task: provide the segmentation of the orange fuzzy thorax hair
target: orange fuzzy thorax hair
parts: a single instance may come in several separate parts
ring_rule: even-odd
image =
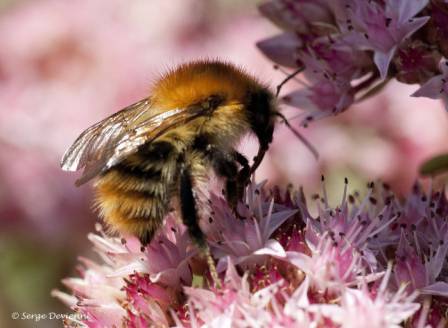
[[[227,104],[236,103],[242,103],[247,92],[263,88],[263,86],[252,77],[242,70],[229,63],[203,60],[184,64],[164,75],[154,86],[152,92],[152,100],[155,105],[164,108],[182,108],[202,101],[211,95],[222,95]]]

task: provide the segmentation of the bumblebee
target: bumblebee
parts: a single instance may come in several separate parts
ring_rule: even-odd
[[[241,69],[229,63],[205,60],[184,64],[168,72],[155,84],[149,97],[129,106],[85,130],[63,156],[61,165],[64,170],[71,171],[83,169],[83,174],[75,184],[81,185],[95,177],[96,200],[101,216],[111,231],[136,235],[144,246],[148,244],[161,225],[173,199],[177,199],[181,218],[186,226],[193,241],[201,248],[206,247],[205,237],[199,226],[198,207],[195,194],[197,187],[211,168],[225,183],[225,193],[229,203],[234,206],[241,197],[251,175],[260,164],[272,140],[277,117],[283,117],[278,111],[274,94],[264,85]],[[242,137],[249,133],[255,134],[259,143],[259,150],[251,166],[244,155],[238,152],[235,147]]]

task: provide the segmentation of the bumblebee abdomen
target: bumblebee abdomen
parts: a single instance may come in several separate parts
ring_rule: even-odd
[[[146,235],[152,235],[161,225],[170,205],[176,168],[176,161],[173,157],[176,152],[175,148],[170,146],[168,142],[162,141],[142,148],[135,154],[114,166],[106,172],[96,182],[97,198],[96,203],[105,222],[110,228],[126,233],[137,235],[141,238]]]

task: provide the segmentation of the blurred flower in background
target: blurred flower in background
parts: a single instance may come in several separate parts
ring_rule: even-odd
[[[1,251],[0,272],[4,287],[0,292],[0,326],[33,327],[36,322],[25,320],[10,321],[10,312],[66,312],[49,295],[51,289],[72,272],[76,255],[88,253],[85,233],[92,230],[96,216],[90,208],[91,196],[89,187],[77,189],[72,185],[77,177],[60,171],[59,161],[64,151],[85,128],[112,113],[146,96],[154,79],[172,65],[200,57],[219,57],[243,66],[274,87],[285,77],[255,48],[256,42],[278,32],[257,10],[257,1],[192,0],[154,1],[135,0],[131,2],[90,0],[69,1],[47,0],[0,0],[0,247]],[[384,92],[366,101],[356,104],[357,108],[324,121],[316,122],[303,132],[319,151],[321,160],[317,163],[300,142],[292,138],[289,131],[280,127],[276,131],[273,144],[257,175],[258,180],[268,176],[270,183],[284,185],[291,182],[311,191],[317,189],[320,173],[325,172],[330,189],[345,176],[349,176],[355,185],[377,177],[389,182],[392,188],[403,193],[409,190],[417,174],[416,168],[422,160],[441,150],[447,150],[448,122],[440,102],[422,98],[400,97],[412,94],[418,87],[389,83]],[[306,17],[329,19],[328,9],[321,6],[319,1]],[[250,137],[240,147],[245,154],[253,155],[257,146]],[[297,88],[297,81],[292,80],[281,93],[286,94]],[[434,12],[434,22],[443,22],[442,9]],[[289,118],[302,112],[292,108],[284,108]],[[46,327],[59,326],[59,321],[38,322]],[[437,31],[432,37],[443,45],[443,35]],[[359,65],[365,65],[365,58],[359,57]],[[290,21],[290,25],[298,27],[300,22]],[[325,53],[326,47],[318,48]]]
[[[88,187],[79,189],[74,188],[75,176],[60,171],[59,162],[65,150],[82,130],[98,120],[147,95],[152,81],[172,65],[189,59],[201,57],[219,57],[231,60],[254,71],[264,63],[262,57],[253,46],[256,40],[266,34],[269,28],[257,15],[254,2],[202,1],[135,1],[131,2],[88,0],[76,1],[41,0],[1,2],[0,22],[0,212],[2,261],[0,261],[0,274],[5,286],[0,293],[0,326],[36,326],[35,322],[27,320],[10,321],[10,313],[14,311],[29,313],[55,311],[66,312],[49,295],[51,288],[72,270],[77,255],[86,252],[85,234],[93,229],[96,215],[91,209],[91,195]],[[45,321],[44,326],[59,326],[61,322]],[[267,64],[264,71],[270,73],[271,67]]]

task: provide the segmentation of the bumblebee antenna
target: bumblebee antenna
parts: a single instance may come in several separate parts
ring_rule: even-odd
[[[308,149],[313,155],[314,156],[317,161],[319,157],[319,154],[315,147],[302,135],[293,127],[292,126],[287,119],[283,114],[279,112],[275,112],[274,114],[280,117],[285,124],[294,134]],[[282,87],[290,80],[303,71],[306,67],[302,66],[290,74],[278,85],[277,84],[276,93],[276,98],[278,98],[280,92]],[[274,68],[278,68],[278,66],[274,66]]]
[[[305,68],[303,65],[302,67],[301,67],[297,69],[286,77],[276,88],[276,98],[278,98],[280,92],[282,87],[290,80],[294,78],[297,75],[302,72]],[[279,68],[275,64],[274,68],[277,69]]]
[[[279,112],[275,112],[275,115],[280,117],[285,124],[295,135],[308,149],[312,154],[315,158],[317,161],[319,158],[319,154],[315,147],[302,135],[291,125],[287,119],[283,114]]]

